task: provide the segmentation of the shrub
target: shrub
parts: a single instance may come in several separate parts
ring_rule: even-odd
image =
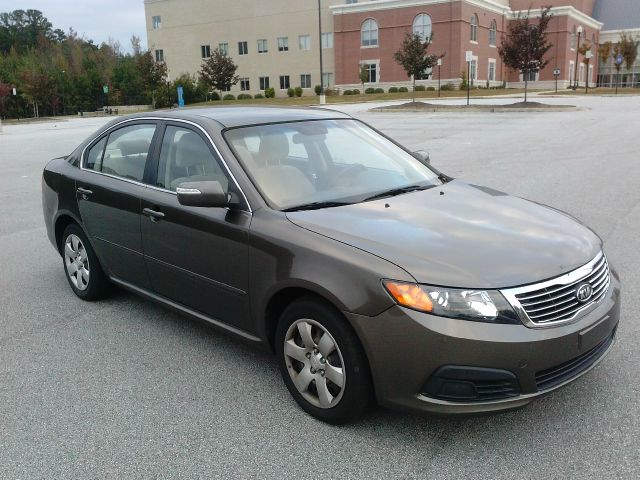
[[[434,91],[436,90],[435,87],[431,86],[430,86],[425,90],[432,92],[430,91]]]
[[[459,85],[460,90],[467,90],[468,85],[467,80],[467,75],[466,70],[463,70],[460,75],[461,80],[460,87]]]
[[[359,89],[354,89],[352,90],[353,94],[354,95],[360,95],[361,93]]]
[[[327,88],[324,89],[324,94],[327,96],[332,96],[338,94],[338,90],[334,90]]]
[[[287,93],[288,97],[294,97],[295,93],[295,90],[291,87],[287,89]]]
[[[314,91],[316,95],[320,95],[322,90],[321,85],[316,85],[315,84]]]
[[[351,90],[345,90],[343,93],[343,95],[353,95],[353,91]]]
[[[219,101],[221,98],[219,93],[215,91],[211,93],[211,100],[214,101]]]
[[[455,86],[453,84],[449,83],[446,84],[441,86],[440,90],[443,91],[451,91],[455,90]]]
[[[397,93],[398,91],[398,87],[390,87],[388,91],[388,93]]]
[[[303,93],[303,89],[299,86],[297,87],[295,87],[294,92],[296,97],[301,97]]]
[[[365,94],[371,94],[375,93],[375,89],[373,87],[369,87],[365,89]]]
[[[264,94],[266,98],[275,98],[275,89],[273,88],[267,88],[264,90],[265,94]]]
[[[423,85],[416,85],[415,87],[415,91],[425,91],[426,89],[427,88]]]
[[[374,93],[378,94],[382,94],[386,92],[385,91],[383,88],[376,88],[374,92]]]
[[[257,94],[253,97],[256,99],[263,99],[265,98],[263,94]]]
[[[232,94],[226,94],[225,96],[224,94],[223,100],[234,100],[237,98]]]
[[[248,94],[239,94],[237,97],[238,100],[242,100],[251,99],[253,98],[252,95]]]
[[[399,89],[398,87],[398,92],[401,93],[406,93],[408,92],[408,88],[406,87],[400,87]]]

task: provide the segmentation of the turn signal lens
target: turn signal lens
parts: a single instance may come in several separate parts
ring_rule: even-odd
[[[388,281],[384,281],[384,285],[393,298],[401,305],[410,308],[426,312],[432,312],[433,308],[433,304],[427,293],[417,284],[404,283]]]

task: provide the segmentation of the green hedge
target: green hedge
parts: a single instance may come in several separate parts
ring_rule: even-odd
[[[223,100],[236,100],[236,97],[232,94],[226,94],[225,96],[224,94]]]
[[[294,92],[296,97],[301,97],[303,93],[303,89],[299,86],[297,87],[295,87]]]
[[[415,87],[415,91],[425,91],[426,89],[424,85],[416,85]]]
[[[239,94],[237,97],[238,100],[245,100],[254,98],[249,94]]]
[[[267,88],[263,91],[265,92],[264,94],[266,98],[275,98],[275,89],[273,88]]]
[[[408,88],[406,87],[400,87],[398,90],[399,93],[406,93],[408,92]]]

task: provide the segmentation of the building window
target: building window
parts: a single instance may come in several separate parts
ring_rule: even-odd
[[[155,50],[155,58],[156,62],[163,62],[164,60],[164,54],[162,49],[159,49]]]
[[[489,32],[489,45],[492,46],[496,46],[497,36],[497,22],[494,20],[492,20]]]
[[[367,78],[366,82],[369,83],[374,83],[378,82],[378,67],[377,63],[365,63],[365,68],[367,72]]]
[[[152,25],[153,29],[160,29],[162,24],[161,20],[161,16],[153,16],[152,19]]]
[[[430,41],[432,33],[432,21],[430,16],[426,14],[422,13],[415,17],[413,24],[413,34],[419,36],[424,41]]]
[[[570,48],[571,50],[575,50],[576,49],[577,39],[577,27],[574,25],[572,29],[571,38]]]
[[[306,34],[308,35],[300,35],[299,38],[299,49],[302,50],[306,51],[310,50],[311,46],[310,39],[310,35]]]
[[[210,45],[202,45],[201,48],[201,56],[204,60],[204,58],[209,58],[211,55]]]
[[[322,48],[325,49],[329,49],[334,47],[333,40],[333,33],[331,32],[329,33],[322,33]]]
[[[579,67],[579,81],[580,83],[584,82],[585,78],[585,67],[584,63],[581,63]]]
[[[290,79],[289,75],[283,75],[279,77],[280,83],[280,89],[282,89],[282,90],[290,88]]]
[[[478,34],[478,16],[475,14],[471,16],[470,23],[470,41],[477,42]]]
[[[309,74],[301,74],[300,77],[300,84],[301,88],[311,88],[311,75]]]
[[[495,81],[496,79],[496,60],[492,59],[489,60],[488,69],[488,80],[491,81]]]
[[[219,43],[218,48],[220,52],[224,55],[228,55],[228,43]]]
[[[570,61],[569,64],[569,83],[572,84],[574,83],[575,79],[575,63],[574,61]]]
[[[354,4],[358,2],[358,0],[346,0],[346,4]]]
[[[250,89],[250,82],[249,78],[245,78],[247,77],[243,78],[240,78],[239,82],[241,91],[249,91]]]
[[[361,31],[361,46],[365,47],[378,46],[378,25],[376,21],[372,19],[368,19],[362,24]]]
[[[538,72],[534,70],[529,70],[526,75],[526,80],[530,82],[531,81],[537,81],[537,76]]]
[[[323,88],[328,88],[334,85],[334,74],[329,72],[325,72],[322,76],[322,82]]]
[[[476,80],[477,80],[477,58],[474,58],[470,63],[470,78],[472,82]]]
[[[287,52],[289,49],[288,41],[288,37],[278,37],[277,41],[278,43],[278,51],[281,52]]]
[[[258,42],[258,53],[267,53],[268,51],[268,41],[265,39],[259,39]]]
[[[270,87],[269,78],[268,76],[264,77],[259,77],[260,90],[264,90]]]
[[[247,55],[248,53],[248,43],[245,41],[240,41],[242,42],[238,42],[238,51],[239,55]]]

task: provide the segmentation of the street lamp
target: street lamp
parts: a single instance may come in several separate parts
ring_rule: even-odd
[[[580,45],[580,41],[583,30],[583,28],[580,24],[577,29],[578,37],[576,47],[576,59],[575,63],[574,80],[574,90],[577,90],[578,86],[578,58]]]
[[[323,67],[322,36],[321,10],[321,0],[318,0],[317,4],[318,6],[318,19],[319,41],[319,51],[320,73],[320,104],[325,104],[326,100],[324,89]]]
[[[440,91],[441,85],[441,74],[442,58],[438,58],[437,60],[438,72],[438,97],[442,96],[441,95]]]
[[[588,94],[589,70],[589,66],[590,60],[593,56],[592,50],[588,50],[585,54],[586,61],[585,84],[585,94]]]

